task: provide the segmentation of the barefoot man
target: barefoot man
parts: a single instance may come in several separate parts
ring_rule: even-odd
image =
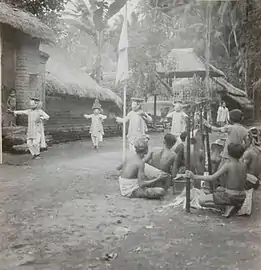
[[[195,175],[189,171],[186,172],[186,176],[195,180],[211,181],[215,181],[221,176],[225,176],[226,180],[225,185],[218,188],[216,190],[213,194],[206,195],[203,191],[201,191],[200,200],[200,205],[204,207],[208,207],[225,206],[226,210],[224,216],[226,217],[230,217],[232,213],[236,213],[242,206],[246,197],[245,188],[245,184],[247,177],[246,165],[242,162],[240,160],[243,155],[244,151],[244,147],[240,144],[236,144],[230,143],[227,147],[227,152],[230,158],[228,162],[223,165],[215,174],[206,176],[199,175]]]
[[[132,98],[132,109],[125,118],[125,119],[118,117],[115,118],[118,123],[129,122],[129,125],[127,137],[129,146],[129,150],[132,152],[135,152],[135,141],[138,139],[146,136],[147,128],[146,121],[148,122],[152,122],[152,118],[149,115],[142,111],[141,107],[141,103],[145,100],[137,98]]]
[[[144,156],[148,153],[148,142],[143,138],[139,138],[141,139],[136,140],[134,145],[136,153],[126,158],[125,162],[116,169],[121,170],[121,173],[119,179],[120,190],[122,196],[130,198],[136,198],[157,199],[161,199],[165,194],[165,190],[162,188],[157,186],[158,179],[154,179],[152,180],[146,181],[145,172],[145,164],[143,160]]]

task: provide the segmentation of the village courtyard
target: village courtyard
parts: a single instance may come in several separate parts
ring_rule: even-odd
[[[188,215],[182,208],[164,207],[174,199],[170,193],[164,201],[153,201],[123,198],[119,191],[116,167],[121,160],[121,137],[106,138],[104,145],[98,152],[92,148],[90,140],[54,145],[47,152],[43,153],[43,159],[31,161],[29,156],[4,156],[6,164],[1,166],[1,240],[0,270],[39,270],[100,269],[130,270],[143,269],[182,269],[205,270],[209,269],[252,270],[260,270],[261,258],[261,222],[260,211],[261,207],[260,190],[255,195],[252,217],[233,217],[225,220],[216,213],[194,210]],[[160,146],[164,134],[159,133],[151,135],[151,145]]]

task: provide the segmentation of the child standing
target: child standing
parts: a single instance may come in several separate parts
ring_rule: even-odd
[[[92,108],[93,112],[94,113],[89,115],[85,114],[84,113],[84,117],[87,119],[91,119],[91,123],[90,132],[92,140],[93,146],[93,148],[98,149],[99,145],[103,140],[104,131],[103,126],[103,121],[108,117],[102,114],[101,113],[101,104],[100,104],[98,99],[96,99],[94,103]]]

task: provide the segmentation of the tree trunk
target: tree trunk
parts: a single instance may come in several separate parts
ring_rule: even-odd
[[[103,31],[99,32],[97,31],[98,54],[96,58],[95,64],[93,72],[93,76],[92,76],[99,85],[102,79],[102,54],[103,42],[103,38],[104,34]]]
[[[260,120],[261,117],[260,116],[261,100],[261,93],[258,91],[256,91],[254,96],[255,98],[254,110],[254,114],[255,120]]]

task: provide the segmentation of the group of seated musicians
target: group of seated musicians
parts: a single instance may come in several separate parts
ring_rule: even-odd
[[[228,133],[224,148],[220,155],[219,162],[215,169],[213,174],[208,176],[200,175],[195,175],[195,170],[186,172],[185,176],[192,179],[196,182],[205,181],[213,182],[214,190],[209,194],[201,190],[200,202],[202,206],[218,207],[224,208],[225,212],[224,216],[228,217],[239,210],[243,204],[246,196],[244,190],[258,187],[261,173],[260,167],[261,155],[261,150],[259,142],[260,132],[255,129],[248,130],[240,124],[242,120],[242,112],[239,110],[234,110],[230,112],[230,125],[220,128],[213,127],[206,123],[204,124],[215,131],[219,131]],[[176,142],[176,137],[171,134],[166,134],[164,138],[163,147],[148,153],[148,143],[143,139],[137,140],[135,145],[136,155],[127,158],[123,164],[118,169],[122,171],[119,179],[120,189],[123,196],[130,197],[154,199],[159,199],[163,197],[170,186],[173,178],[177,175],[178,171],[184,168],[185,161],[184,152],[184,142],[186,138],[184,133],[182,146],[175,147],[175,152],[171,149]],[[151,180],[147,180],[148,172],[152,167],[157,168],[161,174],[154,172],[158,176]]]

